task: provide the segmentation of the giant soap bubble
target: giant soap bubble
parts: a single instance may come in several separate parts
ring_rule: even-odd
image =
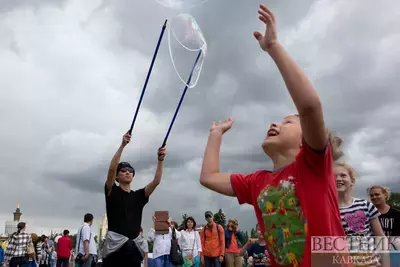
[[[200,5],[207,1],[208,0],[156,0],[157,2],[166,7],[173,9],[188,9],[199,6]]]
[[[169,47],[172,64],[179,78],[184,84],[190,88],[195,87],[199,79],[205,57],[207,52],[207,44],[202,32],[195,19],[189,14],[179,14],[169,21],[168,34]],[[196,59],[196,58],[200,52],[200,58]],[[190,75],[192,76],[189,82],[188,81]],[[194,62],[196,66],[193,66]]]

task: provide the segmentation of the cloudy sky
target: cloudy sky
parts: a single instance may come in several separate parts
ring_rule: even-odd
[[[94,213],[97,223],[105,211],[103,188],[109,162],[131,122],[161,27],[165,19],[175,16],[179,11],[168,9],[153,0],[141,1],[117,0],[4,1],[0,2],[0,111],[1,125],[0,202],[0,233],[4,231],[3,221],[11,219],[18,201],[30,231],[39,233],[68,228],[76,231],[86,212]],[[223,209],[228,217],[238,217],[242,228],[252,228],[256,222],[250,206],[239,206],[235,199],[220,196],[201,187],[199,183],[199,171],[211,121],[233,116],[236,124],[224,138],[221,155],[221,171],[248,172],[271,167],[271,162],[263,153],[260,146],[269,124],[295,111],[280,75],[268,55],[261,52],[252,35],[253,30],[262,30],[257,13],[258,1],[209,1],[191,11],[202,30],[208,44],[203,70],[196,87],[189,90],[168,142],[168,152],[163,179],[145,209],[143,222],[145,230],[149,229],[152,213],[156,210],[168,210],[178,221],[183,213],[191,214],[202,223],[204,211]],[[277,15],[280,40],[309,76],[322,98],[327,126],[344,136],[346,157],[359,173],[356,190],[358,196],[365,196],[365,188],[373,183],[385,184],[399,191],[400,143],[398,76],[400,67],[399,1],[327,0],[284,1],[266,1]],[[153,177],[156,165],[156,151],[162,142],[183,88],[171,64],[166,32],[130,143],[122,159],[132,162],[138,172],[133,184],[134,189],[145,186]],[[174,58],[183,74],[197,54],[181,49],[171,40]]]

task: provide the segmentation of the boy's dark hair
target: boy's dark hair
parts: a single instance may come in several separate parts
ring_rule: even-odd
[[[193,229],[197,228],[196,227],[196,222],[194,218],[192,217],[187,217],[184,222],[184,230],[187,230],[188,229],[187,224],[189,220],[193,222]]]
[[[94,217],[92,214],[88,213],[84,215],[84,221],[85,223],[89,223],[89,222],[93,221]]]
[[[65,236],[69,235],[70,231],[69,233],[69,229],[68,231],[67,229],[63,231],[63,235]]]
[[[43,242],[48,238],[46,235],[42,235],[40,239],[42,243]]]

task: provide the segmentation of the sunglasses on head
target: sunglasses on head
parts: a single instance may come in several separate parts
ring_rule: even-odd
[[[124,173],[127,172],[133,173],[133,169],[131,168],[124,168],[119,171]]]

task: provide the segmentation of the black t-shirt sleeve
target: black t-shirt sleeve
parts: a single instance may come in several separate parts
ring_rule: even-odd
[[[104,192],[107,199],[108,196],[108,192],[107,183],[105,183],[104,188]],[[118,186],[114,183],[116,182],[114,182],[111,189],[111,193],[115,188],[116,187]]]
[[[256,245],[252,244],[251,246],[247,248],[247,251],[248,257],[252,257],[253,256],[254,246]]]
[[[135,193],[137,194],[137,198],[138,202],[142,204],[143,205],[147,204],[149,200],[149,196],[148,198],[145,193],[145,188],[144,188],[137,190]]]

